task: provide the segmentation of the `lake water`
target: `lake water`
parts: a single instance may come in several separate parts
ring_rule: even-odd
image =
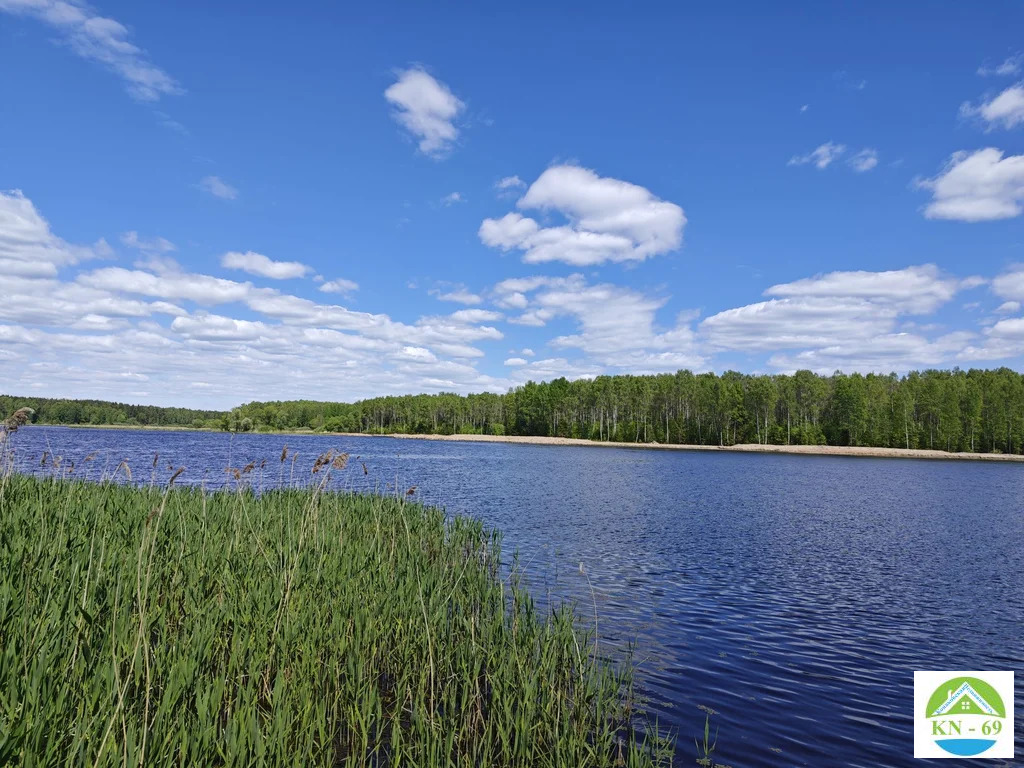
[[[165,483],[174,468],[187,467],[180,481],[216,486],[235,482],[223,468],[268,460],[246,478],[256,487],[308,476],[314,457],[330,448],[349,452],[354,459],[335,481],[346,487],[404,492],[413,485],[418,499],[480,518],[503,531],[506,554],[517,548],[536,596],[574,597],[584,620],[595,621],[609,650],[635,639],[640,686],[652,715],[679,733],[679,765],[693,765],[694,738],[703,731],[706,708],[713,711],[712,729],[720,729],[716,761],[735,768],[770,766],[914,766],[928,763],[912,759],[912,671],[924,669],[1016,670],[1017,756],[1024,755],[1024,556],[1024,465],[964,462],[660,451],[359,438],[104,430],[31,427],[14,434],[15,459],[24,471],[38,471],[43,450],[75,462],[74,476],[99,477],[127,458],[135,481]],[[285,444],[299,455],[294,465],[278,461]],[[1013,761],[979,760],[959,764],[1012,765]]]

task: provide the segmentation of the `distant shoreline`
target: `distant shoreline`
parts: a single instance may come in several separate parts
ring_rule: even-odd
[[[679,451],[725,452],[836,456],[872,458],[888,458],[1014,462],[1024,462],[1024,455],[976,453],[955,453],[938,450],[814,445],[781,445],[741,444],[729,446],[678,444],[608,442],[583,439],[539,436],[503,436],[463,434],[446,435],[391,434],[382,436],[400,439],[417,439],[462,442],[480,442],[539,445],[560,445]],[[348,436],[374,436],[361,433],[342,433]]]
[[[962,452],[957,453],[938,450],[848,446],[808,445],[740,444],[729,446],[682,444],[610,442],[585,439],[541,436],[505,436],[470,434],[439,435],[435,434],[379,434],[340,432],[317,432],[309,430],[295,431],[282,430],[275,432],[253,432],[240,434],[255,434],[301,436],[328,435],[350,437],[383,437],[395,439],[516,444],[528,445],[573,446],[679,451],[722,452],[854,457],[1005,462],[1024,463],[1024,455]],[[99,429],[206,432],[215,433],[220,431],[183,426],[76,425],[44,424],[31,426],[65,427],[79,429]]]

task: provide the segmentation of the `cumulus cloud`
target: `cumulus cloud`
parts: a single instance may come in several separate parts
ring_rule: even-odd
[[[683,209],[676,204],[660,200],[644,187],[616,179],[598,176],[594,171],[571,165],[559,165],[547,169],[529,188],[517,204],[518,209],[560,214],[568,223],[557,226],[543,226],[535,219],[513,211],[499,219],[485,219],[477,233],[484,244],[506,251],[523,251],[522,260],[527,263],[559,261],[578,266],[587,266],[610,262],[638,261],[679,249],[686,220]]]
[[[385,90],[384,96],[394,108],[393,118],[419,141],[419,150],[430,157],[439,158],[448,154],[460,133],[454,122],[466,106],[457,98],[446,85],[433,77],[420,67],[413,67],[399,72],[397,81]]]
[[[55,29],[62,37],[64,43],[78,56],[101,65],[121,78],[129,94],[139,101],[155,102],[163,96],[183,93],[183,89],[171,76],[150,62],[144,50],[131,42],[129,29],[114,19],[100,16],[85,3],[78,0],[0,0],[0,11],[33,17]]]
[[[810,152],[804,155],[799,155],[791,157],[787,164],[791,166],[797,166],[809,164],[813,164],[817,169],[822,170],[826,168],[846,151],[846,146],[829,141],[819,146]]]
[[[967,332],[954,332],[931,339],[916,333],[899,332],[872,337],[868,344],[846,343],[807,350],[794,354],[777,354],[769,358],[768,363],[774,369],[785,372],[806,369],[822,374],[829,374],[837,370],[848,372],[906,372],[912,369],[948,365],[954,360],[962,357],[965,347],[974,335]]]
[[[769,364],[781,370],[807,368],[818,371],[842,370],[904,370],[915,365],[933,365],[951,358],[968,340],[971,334],[955,333],[932,339],[899,329],[900,318],[910,315],[930,315],[965,287],[965,281],[947,275],[932,264],[878,272],[859,271],[833,272],[770,287],[764,295],[776,298],[719,312],[700,322],[699,336],[716,349],[758,352],[793,349],[795,351],[770,357]]]
[[[312,272],[312,268],[304,264],[297,262],[275,261],[262,254],[251,251],[243,252],[232,251],[224,254],[221,259],[221,265],[226,268],[240,270],[255,275],[278,280],[300,278]],[[321,285],[321,290],[325,289]]]
[[[991,285],[992,292],[1001,298],[1011,301],[1024,302],[1024,265],[1016,264],[992,280]]]
[[[945,275],[934,265],[928,264],[899,270],[879,271],[838,271],[769,287],[764,295],[781,297],[852,298],[868,300],[880,305],[892,306],[902,312],[914,314],[924,314],[932,312],[950,300],[960,288],[964,287],[963,282],[951,276]]]
[[[235,200],[238,196],[238,190],[225,182],[218,176],[211,175],[205,177],[200,181],[199,186],[202,190],[218,198],[229,200]]]
[[[923,208],[926,218],[948,219],[973,222],[1011,218],[1021,215],[1024,198],[1024,155],[1004,157],[1003,152],[993,147],[972,152],[962,151],[954,153],[944,168],[936,177],[917,181],[917,187],[932,191],[933,200]]]
[[[656,315],[666,302],[665,298],[647,296],[632,289],[611,284],[590,284],[581,274],[566,277],[533,276],[524,278],[511,278],[500,282],[492,289],[501,305],[505,296],[520,295],[526,299],[528,310],[508,321],[515,324],[541,327],[558,317],[567,318],[576,325],[577,333],[558,336],[547,342],[554,348],[579,350],[588,356],[588,365],[635,372],[650,372],[702,366],[705,360],[697,350],[689,316],[681,316],[668,328],[659,327]],[[523,350],[523,356],[532,356],[532,350]]]
[[[878,151],[869,147],[861,150],[851,157],[848,161],[853,170],[859,173],[868,171],[876,167],[878,163]]]
[[[528,365],[528,361],[522,358],[518,357],[510,357],[504,361],[504,365],[512,367]]]
[[[78,284],[115,293],[124,293],[156,297],[169,300],[189,300],[207,306],[245,300],[253,293],[254,287],[250,282],[242,283],[206,275],[187,273],[170,273],[156,274],[142,270],[130,270],[119,267],[108,267],[80,274],[75,280]]]
[[[39,213],[31,201],[20,190],[0,191],[0,273],[8,277],[13,276],[30,277],[55,277],[59,268],[90,259],[109,256],[112,252],[105,240],[101,239],[91,246],[82,246],[69,244],[52,233],[49,224]]]
[[[1001,126],[1006,129],[1010,129],[1024,123],[1024,81],[1007,88],[989,100],[976,105],[967,102],[962,105],[960,110],[963,117],[978,117],[985,121],[989,128]]]

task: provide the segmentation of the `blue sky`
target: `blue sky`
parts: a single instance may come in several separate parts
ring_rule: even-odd
[[[527,380],[690,369],[771,372],[1012,366],[1024,364],[1024,44],[1020,3],[830,5],[749,3],[476,7],[401,5],[356,10],[335,4],[149,3],[0,0],[0,262],[7,297],[0,307],[0,392],[226,407],[246,400],[297,397],[347,400],[387,393],[503,390]]]

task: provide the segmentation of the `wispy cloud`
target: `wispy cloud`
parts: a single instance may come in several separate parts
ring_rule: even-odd
[[[452,192],[442,198],[441,203],[443,206],[448,207],[456,204],[465,202],[465,198],[458,192]]]
[[[457,286],[453,289],[448,291],[443,291],[437,288],[429,290],[428,294],[442,301],[447,301],[471,306],[480,304],[483,300],[482,297],[470,291],[465,286]]]
[[[817,169],[822,170],[826,168],[846,151],[846,146],[829,141],[819,146],[807,154],[794,156],[786,163],[791,166],[797,166],[809,164],[813,164]]]
[[[160,68],[150,62],[145,51],[130,41],[130,31],[116,20],[99,15],[81,0],[0,0],[0,11],[36,18],[59,32],[64,43],[78,56],[101,65],[117,75],[124,81],[128,93],[138,101],[155,102],[163,96],[180,94],[184,91],[177,81]]]
[[[521,189],[525,189],[527,185],[518,175],[513,175],[501,179],[495,183],[495,188],[500,195],[514,195]]]
[[[851,157],[848,162],[855,172],[862,173],[871,170],[877,166],[879,160],[877,150],[872,148],[864,148]]]
[[[137,231],[129,231],[122,234],[120,239],[123,245],[136,249],[145,254],[162,254],[176,250],[176,245],[163,237],[155,237],[147,240],[139,237]]]
[[[346,279],[340,278],[322,283],[319,287],[320,292],[332,293],[348,294],[358,290],[359,286],[356,282]]]
[[[999,64],[992,66],[988,65],[984,65],[978,68],[977,74],[981,76],[1012,76],[1020,73],[1024,62],[1024,54],[1018,53],[1008,57]]]
[[[203,178],[199,183],[199,187],[210,194],[222,199],[233,200],[238,197],[238,189],[223,181],[220,177],[211,175]]]

